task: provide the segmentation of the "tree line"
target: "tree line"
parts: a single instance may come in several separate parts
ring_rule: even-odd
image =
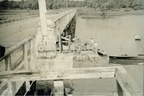
[[[121,8],[131,8],[136,10],[141,9],[143,9],[144,7],[144,0],[90,0],[80,1],[64,0],[46,0],[47,9],[55,9],[69,7],[88,7],[98,9],[96,8],[104,9]],[[1,2],[0,3],[0,10],[9,9],[30,9],[34,10],[38,9],[38,0],[23,0],[18,2],[14,1],[11,1],[5,0]]]
[[[87,6],[90,7],[97,8],[106,9],[121,8],[131,8],[135,10],[143,9],[144,7],[144,0],[86,0]]]

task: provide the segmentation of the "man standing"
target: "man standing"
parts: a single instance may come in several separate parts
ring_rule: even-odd
[[[97,49],[98,45],[95,41],[93,47],[93,52],[97,54],[97,50],[98,48]]]
[[[92,39],[91,37],[90,46],[93,47],[94,43],[93,37]]]

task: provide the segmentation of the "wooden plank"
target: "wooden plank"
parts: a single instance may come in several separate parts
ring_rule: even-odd
[[[58,27],[59,39],[59,51],[61,54],[63,50],[62,45],[62,39],[61,35],[61,31]]]
[[[30,91],[32,86],[33,86],[33,85],[35,81],[32,81],[31,83],[28,81],[26,81],[26,94],[25,92],[24,96],[27,96],[28,91]],[[33,90],[33,89],[32,88],[32,90]]]
[[[32,39],[30,42],[30,58],[29,67],[31,71],[34,71],[35,69],[34,56],[34,43]]]
[[[49,63],[50,70],[68,70],[73,68],[73,54],[57,54],[57,58],[56,56],[55,60],[52,61],[52,63]]]
[[[26,83],[26,91],[28,92],[29,91],[31,86],[29,81],[25,81]]]
[[[24,68],[24,62],[22,62],[14,69],[16,70],[20,70],[23,66]]]
[[[5,69],[6,71],[10,71],[11,69],[11,56],[9,54],[5,59]]]
[[[8,88],[6,89],[2,92],[1,91],[0,96],[8,96]]]
[[[0,72],[0,78],[1,76],[5,76],[5,75],[13,75],[13,74],[31,74],[31,72],[27,70],[13,70],[13,71],[2,71],[2,72]],[[1,79],[1,78],[0,79]]]
[[[57,96],[64,96],[64,86],[63,81],[54,81],[54,94],[52,95]]]
[[[19,67],[19,64],[20,66],[23,59],[23,56],[21,56],[13,63],[11,64],[13,65],[11,69],[14,70],[18,67]]]
[[[0,91],[7,83],[6,82],[2,82],[0,85]]]
[[[137,85],[134,81],[128,74],[129,73],[122,73],[121,71],[117,71],[116,74],[116,79],[118,82],[123,91],[124,96],[143,96],[142,92],[140,90]]]
[[[71,40],[71,36],[69,36],[68,48],[70,51]]]
[[[23,85],[24,81],[16,81],[15,84],[15,95]]]
[[[28,62],[28,56],[27,51],[28,51],[27,47],[27,43],[26,42],[23,46],[23,53],[24,63],[24,67],[27,71],[29,69]]]
[[[82,79],[97,78],[107,78],[114,77],[115,69],[110,68],[106,68],[106,67],[104,68],[99,68],[101,69],[94,68],[90,69],[92,68],[80,68],[76,69],[68,70],[50,71],[37,72],[28,74],[19,74],[21,75],[17,74],[5,75],[0,76],[1,78],[1,80],[6,80],[8,79],[14,81],[19,81],[17,80],[21,81],[22,79],[22,81],[33,80],[50,80],[65,79]]]
[[[0,96],[3,94],[6,94],[4,92],[7,88],[7,83],[6,82],[2,82],[0,85]]]
[[[70,41],[70,39],[65,37],[60,37],[65,40]]]
[[[14,91],[16,91],[12,88],[15,86],[12,86],[12,81],[9,81],[7,82],[8,86],[7,84],[8,88],[8,95],[11,96],[15,96]]]

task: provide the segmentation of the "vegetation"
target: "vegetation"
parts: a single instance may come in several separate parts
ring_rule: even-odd
[[[104,9],[121,8],[131,8],[136,10],[143,9],[144,7],[144,0],[90,0],[80,1],[64,0],[46,0],[47,8],[48,9],[55,9],[69,7],[88,7],[98,9],[98,8],[100,9]],[[3,0],[5,1],[0,2],[0,10],[9,9],[34,9],[32,10],[38,9],[38,0],[23,0],[19,2],[13,1]]]

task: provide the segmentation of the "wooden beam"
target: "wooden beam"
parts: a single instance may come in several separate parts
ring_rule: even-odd
[[[69,36],[69,39],[68,48],[70,51],[71,40],[71,36]]]
[[[5,69],[6,71],[10,71],[11,69],[11,56],[9,55],[5,57]]]
[[[26,42],[23,46],[23,53],[24,63],[24,67],[27,71],[29,69],[28,64],[28,56],[27,51],[28,51],[27,47],[27,43]]]
[[[31,74],[33,73],[27,70],[12,70],[14,71],[10,70],[12,71],[4,71],[0,72],[0,80],[2,76],[10,75],[19,74]]]
[[[34,40],[30,40],[30,60],[29,65],[30,71],[34,71],[35,70],[34,57]]]
[[[7,88],[7,83],[6,82],[2,82],[0,85],[0,96],[5,93],[3,93]]]
[[[5,90],[0,93],[0,96],[9,96],[8,93],[8,88],[5,89]]]
[[[125,73],[120,72],[122,71],[117,71],[116,74],[116,79],[122,89],[123,93],[124,96],[143,96],[142,92],[141,92],[136,83],[137,82],[133,82],[135,81],[129,76],[127,72]]]
[[[65,37],[60,37],[65,40],[70,41],[70,39]]]
[[[63,81],[54,81],[54,94],[52,95],[57,96],[64,96],[64,86]]]
[[[58,27],[59,39],[59,52],[62,53],[63,49],[62,42],[61,31]]]
[[[12,86],[12,81],[9,80],[7,83],[8,89],[8,95],[11,96],[15,96],[14,91],[16,91],[12,88],[15,86]]]
[[[10,68],[13,70],[17,69],[17,67],[19,67],[19,65],[23,64],[22,61],[23,61],[23,56],[20,56],[14,63],[12,63],[13,66]],[[25,63],[24,64],[25,64]]]
[[[23,61],[14,69],[16,70],[14,71],[19,70],[23,67],[24,67],[24,62]]]
[[[65,79],[81,79],[96,78],[107,78],[114,77],[115,71],[116,70],[112,68],[108,68],[104,67],[105,68],[75,68],[70,70],[66,70],[52,71],[35,72],[28,74],[30,73],[26,74],[16,74],[4,75],[0,76],[1,78],[1,80],[6,80],[8,79],[14,81],[18,81],[19,79],[19,81],[23,80],[21,81],[34,80],[50,80]]]

